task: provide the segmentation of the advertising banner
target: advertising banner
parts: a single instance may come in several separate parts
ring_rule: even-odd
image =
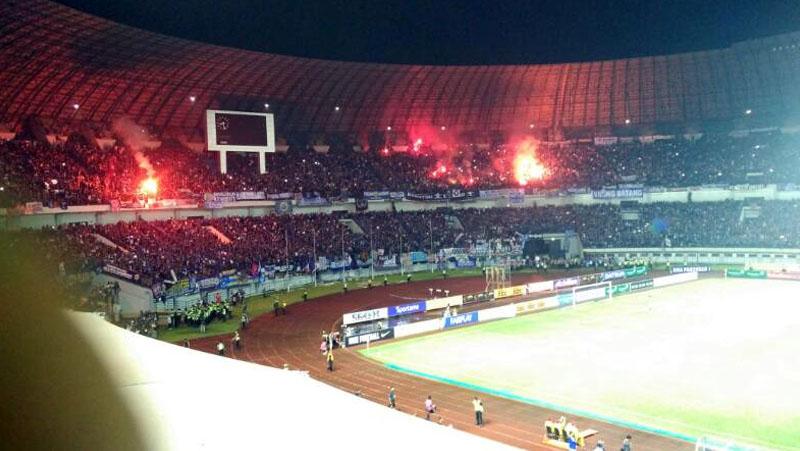
[[[388,308],[379,308],[375,309],[343,314],[343,325],[347,325],[364,322],[368,322],[380,319],[384,319],[388,318]]]
[[[698,278],[698,274],[693,272],[691,273],[684,273],[665,276],[653,279],[653,287],[660,287],[695,280]]]
[[[761,270],[754,270],[732,269],[725,269],[725,277],[738,278],[765,279],[767,278],[767,271]]]
[[[650,288],[654,287],[654,283],[653,279],[648,279],[646,280],[632,282],[629,284],[630,288],[630,291],[635,291],[643,289]]]
[[[392,306],[388,307],[388,316],[391,317],[424,312],[426,311],[426,300],[421,300],[416,302],[412,303],[405,304],[397,306]]]
[[[670,272],[673,274],[691,272],[703,273],[712,271],[709,266],[674,266],[676,267],[671,267]]]
[[[432,299],[426,301],[426,310],[432,310],[443,309],[448,306],[462,306],[464,299],[464,295],[454,295],[454,296]]]
[[[770,279],[795,280],[800,280],[800,272],[779,271],[770,270],[767,277]]]
[[[477,323],[479,321],[478,316],[478,312],[467,312],[469,313],[464,313],[454,316],[446,317],[444,323],[444,328],[449,328],[461,326],[469,324]]]
[[[548,297],[550,298],[539,299],[515,304],[516,311],[518,315],[521,314],[533,312],[546,309],[554,308],[559,306],[559,300],[555,297]]]
[[[554,288],[554,282],[551,280],[547,281],[536,282],[530,283],[525,286],[528,294],[541,292],[552,291]]]
[[[645,266],[637,266],[630,268],[626,268],[624,269],[625,273],[625,277],[634,277],[641,276],[647,274],[647,267]]]
[[[422,321],[396,326],[394,329],[394,337],[397,338],[434,331],[440,329],[442,324],[441,319],[435,319]]]
[[[591,300],[601,299],[605,297],[607,288],[606,286],[590,289],[582,291],[576,291],[574,294],[574,298],[576,303],[580,303],[585,302]]]
[[[600,274],[600,280],[605,281],[614,280],[624,278],[626,277],[626,269],[620,269],[618,270],[608,271]]]
[[[630,283],[622,283],[624,284],[613,285],[612,288],[612,295],[615,296],[623,294],[630,292]]]
[[[488,321],[491,320],[505,318],[510,318],[516,316],[516,308],[512,303],[507,305],[478,311],[478,322]]]
[[[554,289],[558,290],[559,289],[576,286],[580,284],[580,277],[571,277],[569,278],[559,279],[554,282]]]
[[[394,337],[394,329],[390,328],[352,336],[346,337],[346,342],[347,346],[353,346],[369,342],[372,342],[382,340],[389,339]]]
[[[525,294],[525,290],[526,286],[522,285],[516,286],[506,288],[496,289],[494,291],[494,298],[499,299],[509,297],[520,296]]]

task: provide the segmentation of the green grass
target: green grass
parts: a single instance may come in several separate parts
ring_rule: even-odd
[[[712,279],[620,297],[616,299],[503,320],[374,346],[360,352],[396,370],[571,413],[689,440],[704,435],[723,436],[744,444],[750,443],[776,449],[797,449],[800,437],[800,406],[796,396],[800,373],[796,357],[800,351],[800,320],[795,318],[797,282]]]
[[[160,330],[159,339],[170,342],[177,342],[185,339],[193,339],[227,334],[231,334],[240,327],[241,307],[237,305],[234,309],[233,318],[224,322],[214,321],[208,325],[205,333],[200,332],[199,328],[186,326],[173,329]],[[255,295],[247,298],[248,309],[251,320],[259,316],[273,311],[273,304],[276,299],[289,305],[302,301],[303,286],[289,291],[276,292],[269,294],[266,299],[261,295]],[[307,287],[309,300],[333,294],[342,292],[342,286],[340,282],[323,285]],[[455,277],[472,277],[481,275],[481,269],[461,269],[448,271],[448,278]],[[413,272],[412,281],[421,281],[441,278],[441,272]],[[348,280],[348,287],[351,291],[357,289],[366,289],[368,278],[358,280]],[[406,275],[387,275],[390,284],[405,283]],[[377,275],[372,283],[376,286],[383,284],[383,275]],[[516,272],[514,274],[531,273],[530,271]]]

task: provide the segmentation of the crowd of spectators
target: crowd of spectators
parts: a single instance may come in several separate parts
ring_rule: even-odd
[[[486,209],[444,209],[414,212],[377,212],[346,215],[280,215],[121,223],[106,225],[71,225],[52,230],[13,232],[34,239],[53,261],[58,261],[62,271],[98,268],[103,263],[109,263],[134,275],[141,284],[148,285],[159,280],[194,276],[198,278],[213,277],[228,269],[256,276],[262,266],[280,266],[292,272],[313,272],[318,259],[367,261],[371,247],[379,255],[391,255],[401,252],[438,250],[452,247],[469,249],[493,240],[522,240],[528,234],[575,232],[587,248],[636,247],[742,247],[800,248],[800,203],[795,201],[705,202],[640,204],[623,208],[613,204],[494,208]],[[352,219],[358,227],[348,227],[339,219]]]
[[[398,153],[390,146],[360,152],[345,146],[333,146],[320,153],[311,147],[293,146],[287,151],[267,155],[267,174],[259,174],[256,154],[229,154],[228,174],[220,174],[215,152],[194,152],[175,142],[163,143],[160,148],[135,151],[121,144],[102,148],[90,144],[78,134],[65,141],[52,144],[24,140],[0,141],[0,205],[11,206],[38,200],[50,206],[103,203],[135,197],[143,180],[150,175],[158,179],[160,198],[188,198],[208,192],[233,191],[264,191],[268,193],[315,193],[325,197],[356,196],[365,191],[395,191],[436,192],[451,188],[472,189],[515,187],[519,185],[512,172],[516,147],[504,144],[487,147],[465,145],[446,151],[422,145]],[[534,154],[547,171],[543,180],[531,180],[530,188],[557,189],[600,186],[624,182],[634,182],[654,186],[688,186],[723,183],[799,183],[800,176],[795,168],[800,165],[800,137],[775,131],[738,136],[709,134],[693,139],[675,137],[646,143],[633,139],[601,145],[590,143],[539,143]],[[148,170],[141,157],[153,168]]]

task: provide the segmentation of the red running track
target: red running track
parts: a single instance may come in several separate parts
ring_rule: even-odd
[[[454,295],[484,291],[485,279],[476,277],[398,284],[331,295],[291,305],[286,316],[263,315],[253,320],[242,334],[243,348],[239,351],[231,350],[228,356],[275,367],[287,364],[293,369],[308,371],[311,376],[333,386],[386,405],[389,385],[395,387],[398,409],[413,415],[424,417],[423,403],[428,393],[434,398],[439,414],[434,420],[453,427],[524,449],[554,449],[542,444],[543,424],[547,418],[559,418],[562,413],[511,400],[492,396],[390,370],[379,364],[363,357],[352,348],[335,351],[335,372],[326,372],[324,359],[319,350],[322,330],[330,331],[343,313],[404,303],[403,297],[420,299],[427,297],[429,287],[447,289]],[[582,429],[591,428],[601,432],[587,440],[587,448],[592,450],[597,439],[603,439],[609,451],[617,450],[626,434],[632,434],[634,449],[659,451],[692,450],[693,444],[639,431],[632,431],[592,419],[565,415]],[[477,394],[486,404],[485,426],[480,428],[475,425],[471,401]],[[211,337],[192,341],[192,348],[213,353],[219,338]],[[543,279],[540,275],[514,276],[513,285]],[[226,347],[230,350],[230,337],[225,337]]]

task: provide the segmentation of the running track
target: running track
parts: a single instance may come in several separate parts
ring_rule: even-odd
[[[276,317],[266,314],[254,319],[242,334],[243,348],[237,352],[231,349],[229,337],[223,337],[231,357],[276,367],[288,364],[291,369],[308,371],[311,376],[333,386],[386,405],[388,385],[396,388],[398,409],[413,415],[424,417],[423,403],[429,393],[437,405],[439,416],[435,421],[520,448],[539,450],[554,449],[541,443],[544,421],[549,417],[558,419],[561,413],[526,404],[392,371],[363,357],[353,349],[337,350],[335,354],[335,372],[326,372],[324,359],[319,350],[322,330],[330,331],[343,313],[405,303],[400,297],[426,298],[429,287],[447,289],[453,294],[482,292],[486,283],[482,277],[416,282],[364,289],[326,296],[288,306],[288,315]],[[566,415],[582,429],[591,428],[601,432],[587,440],[586,447],[592,450],[597,439],[604,439],[608,451],[618,450],[625,434],[631,433],[635,450],[669,451],[694,449],[693,444],[643,432],[626,430],[613,425],[585,418]],[[477,394],[486,404],[485,427],[475,427],[471,401]],[[214,353],[218,338],[211,337],[192,341],[192,348]],[[543,279],[538,275],[514,276],[512,285]]]

